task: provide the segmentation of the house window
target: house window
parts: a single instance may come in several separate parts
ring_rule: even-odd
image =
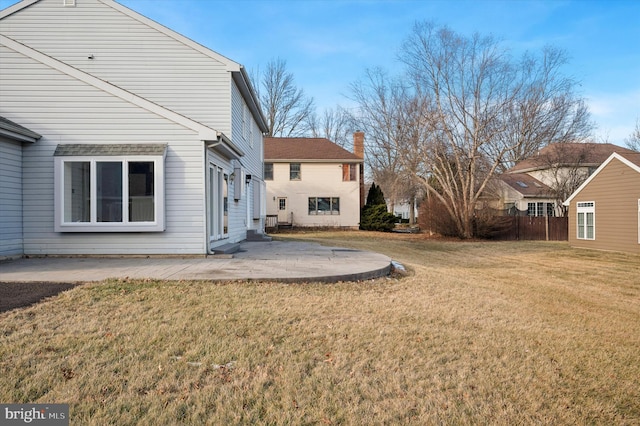
[[[301,167],[300,163],[290,163],[290,180],[301,180]]]
[[[264,163],[264,180],[273,180],[273,163]]]
[[[243,105],[242,116],[242,124],[241,122],[242,128],[242,136],[246,141],[247,135],[247,109],[246,105]]]
[[[160,155],[136,155],[147,148],[132,149],[119,147],[114,149],[124,155],[104,155],[90,156],[81,154],[88,153],[87,147],[93,147],[95,154],[114,153],[113,147],[98,145],[81,146],[77,145],[70,146],[58,145],[55,156],[55,232],[131,232],[164,231],[164,152],[166,148],[163,144],[147,150],[147,153]]]
[[[577,202],[577,239],[595,240],[595,202]]]
[[[549,217],[554,217],[555,215],[555,207],[553,203],[546,203],[546,215]]]
[[[537,202],[530,202],[527,206],[527,216],[538,217],[549,216],[553,217],[555,215],[554,203]]]
[[[342,167],[342,180],[345,181],[356,181],[357,179],[357,164],[343,164]]]
[[[309,215],[340,215],[340,199],[337,197],[309,197],[308,202],[308,207]]]

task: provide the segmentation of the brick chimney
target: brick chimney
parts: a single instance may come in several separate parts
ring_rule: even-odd
[[[364,159],[364,132],[359,131],[355,131],[357,132],[354,132],[353,137],[354,154],[359,157],[359,158]]]
[[[353,135],[353,144],[354,154],[359,158],[364,160],[364,132],[356,131]],[[362,209],[365,204],[365,197],[364,174],[364,162],[360,164],[360,171],[359,176],[360,186],[359,190],[360,194],[360,208]]]

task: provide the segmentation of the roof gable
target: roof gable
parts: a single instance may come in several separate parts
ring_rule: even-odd
[[[214,60],[224,65],[225,69],[232,74],[231,76],[238,87],[256,121],[262,132],[266,132],[268,129],[265,118],[261,110],[258,98],[245,69],[242,65],[226,57],[155,21],[113,0],[95,0],[145,25]],[[11,6],[0,12],[0,20],[41,1],[42,0],[24,0]],[[59,0],[61,5],[63,0]]]
[[[264,137],[264,155],[265,161],[280,161],[335,162],[363,162],[363,160],[354,154],[325,138],[282,138]]]
[[[633,153],[632,150],[609,143],[554,143],[546,146],[539,150],[536,155],[521,161],[511,168],[507,173],[517,173],[547,169],[553,165],[554,167],[563,166],[589,166],[596,167],[603,163],[613,152],[624,153]]]
[[[619,153],[613,152],[605,162],[575,191],[563,204],[568,207],[572,200],[604,169],[615,159],[618,160],[636,172],[640,174],[640,152],[630,151],[631,152]]]

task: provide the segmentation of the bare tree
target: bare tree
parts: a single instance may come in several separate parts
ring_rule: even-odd
[[[528,53],[524,55],[519,64],[518,69],[520,92],[506,111],[504,139],[506,145],[515,147],[507,152],[498,170],[503,171],[513,166],[516,162],[530,157],[548,143],[582,142],[590,138],[594,127],[585,101],[574,93],[575,81],[561,74],[559,69],[567,63],[566,53],[552,47],[545,47],[538,57]]]
[[[301,136],[308,131],[307,125],[309,118],[314,112],[314,98],[307,98],[301,88],[296,87],[293,74],[287,71],[286,61],[279,58],[270,61],[259,79],[261,84],[257,89],[262,108],[266,116],[268,128],[267,136],[282,137]]]
[[[520,62],[514,60],[496,39],[475,34],[471,37],[462,36],[445,27],[437,28],[431,23],[418,23],[403,45],[399,58],[407,65],[409,81],[413,83],[414,95],[419,97],[423,117],[419,124],[424,127],[419,140],[407,145],[403,139],[391,139],[404,142],[395,146],[403,164],[412,159],[420,158],[420,167],[412,166],[414,176],[420,179],[426,190],[440,201],[454,221],[459,237],[468,238],[473,237],[473,221],[476,204],[492,178],[505,162],[513,161],[514,153],[524,150],[525,145],[540,146],[559,136],[572,133],[568,130],[576,119],[579,123],[589,117],[581,101],[572,94],[573,83],[560,77],[559,68],[562,62],[556,51],[544,51],[541,59],[527,56]],[[556,112],[553,106],[569,104]],[[579,110],[581,118],[573,118]]]
[[[407,176],[397,149],[398,144],[406,131],[401,113],[406,99],[406,89],[399,80],[392,80],[384,70],[377,68],[366,71],[365,80],[351,84],[352,99],[358,103],[358,110],[355,118],[358,127],[367,134],[367,145],[365,150],[370,178],[379,184],[391,205],[402,196]]]
[[[326,108],[321,116],[315,113],[310,115],[308,122],[308,126],[312,137],[323,137],[328,139],[346,149],[352,150],[353,137],[352,136],[354,131],[358,130],[353,117],[349,111],[339,106],[335,108]]]
[[[635,128],[628,138],[625,139],[625,143],[628,148],[636,151],[640,152],[640,118],[637,118]]]

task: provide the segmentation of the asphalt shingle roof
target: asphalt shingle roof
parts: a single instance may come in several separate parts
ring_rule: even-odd
[[[163,155],[167,147],[167,144],[58,144],[53,156],[114,156],[129,155]]]
[[[538,196],[543,197],[548,197],[552,192],[548,186],[531,176],[525,173],[510,173],[508,174],[501,174],[500,179],[523,195],[529,197],[534,197]]]
[[[606,143],[555,143],[548,145],[540,150],[537,155],[521,161],[509,170],[508,173],[516,173],[524,171],[540,169],[549,167],[549,163],[557,163],[568,165],[598,166],[604,162],[612,153],[616,152],[620,154],[627,153],[635,153],[632,150],[612,144]]]
[[[361,158],[325,138],[282,138],[264,137],[264,153],[265,161],[334,161],[363,162]]]

